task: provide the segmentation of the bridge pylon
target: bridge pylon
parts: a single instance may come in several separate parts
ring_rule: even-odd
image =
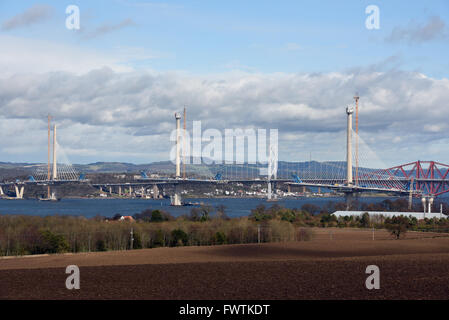
[[[348,187],[353,185],[352,158],[352,119],[353,109],[350,105],[346,108],[347,118],[347,156],[346,154],[347,161],[347,183]]]

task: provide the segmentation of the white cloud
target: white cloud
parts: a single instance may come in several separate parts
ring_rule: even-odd
[[[77,46],[64,45],[49,41],[30,39],[0,34],[0,43],[2,43],[2,48],[0,51],[0,78],[9,77],[16,74],[26,74],[65,71],[80,75],[95,69],[104,67],[108,67],[115,71],[120,72],[132,71],[134,69],[126,64],[131,59],[149,59],[153,56],[144,53],[142,49],[134,48],[120,48],[112,53],[105,53],[84,48]]]
[[[447,128],[448,127],[444,124],[426,124],[424,127],[424,131],[432,133],[437,133],[441,132]]]
[[[391,71],[381,73],[368,70],[349,73],[300,74],[278,73],[271,74],[236,72],[202,76],[170,72],[166,73],[144,72],[116,72],[106,67],[81,74],[65,72],[14,75],[0,81],[0,113],[6,126],[3,132],[8,132],[8,122],[13,120],[18,131],[5,137],[0,143],[3,154],[15,159],[21,154],[25,157],[24,161],[31,161],[33,152],[38,152],[36,145],[45,146],[45,117],[49,112],[61,124],[61,143],[78,161],[115,160],[142,162],[167,159],[171,146],[168,135],[174,126],[173,114],[187,105],[189,126],[192,120],[201,120],[203,128],[278,128],[280,135],[280,159],[285,160],[307,160],[311,151],[317,160],[344,160],[346,115],[345,107],[353,102],[352,96],[357,90],[360,95],[360,136],[379,158],[392,165],[424,158],[431,145],[445,138],[445,128],[440,121],[446,112],[449,95],[449,80],[426,77],[419,73]],[[31,134],[38,140],[33,143],[22,137]],[[42,127],[32,129],[37,122]],[[442,156],[449,156],[443,149]]]

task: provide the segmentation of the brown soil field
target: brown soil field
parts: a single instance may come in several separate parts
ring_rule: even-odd
[[[278,243],[146,249],[142,250],[0,258],[0,299],[195,299],[207,300],[222,299],[228,300],[249,299],[427,299],[449,299],[449,234],[409,233],[404,240],[393,240],[386,231],[376,231],[374,242],[371,231],[344,229],[314,229],[315,235],[311,241]],[[80,267],[81,290],[68,290],[65,286],[65,267],[72,264]],[[375,264],[380,268],[380,290],[369,290],[365,288],[366,266]]]

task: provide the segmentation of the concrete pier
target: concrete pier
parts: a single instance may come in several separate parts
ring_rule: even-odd
[[[23,199],[24,190],[24,186],[21,186],[19,189],[19,186],[15,185],[14,188],[15,186],[16,198],[19,199]]]

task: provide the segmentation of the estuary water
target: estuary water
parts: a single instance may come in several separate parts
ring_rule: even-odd
[[[62,199],[61,201],[55,202],[32,200],[12,200],[0,199],[0,215],[35,215],[39,216],[56,215],[60,215],[83,216],[89,218],[98,215],[106,217],[111,217],[118,213],[122,215],[133,215],[147,209],[159,209],[168,212],[175,217],[185,214],[189,214],[193,206],[176,207],[170,206],[170,201],[167,199],[156,200],[144,199]],[[230,217],[248,216],[252,210],[260,204],[270,207],[275,204],[288,208],[298,208],[307,203],[313,204],[322,207],[329,202],[343,202],[345,198],[326,198],[292,198],[280,199],[275,202],[267,202],[266,199],[254,198],[198,198],[186,199],[187,202],[196,203],[202,203],[216,208],[221,205],[225,206],[225,212]],[[380,202],[388,198],[380,197],[368,197],[366,198],[359,198],[360,202],[371,203]]]

